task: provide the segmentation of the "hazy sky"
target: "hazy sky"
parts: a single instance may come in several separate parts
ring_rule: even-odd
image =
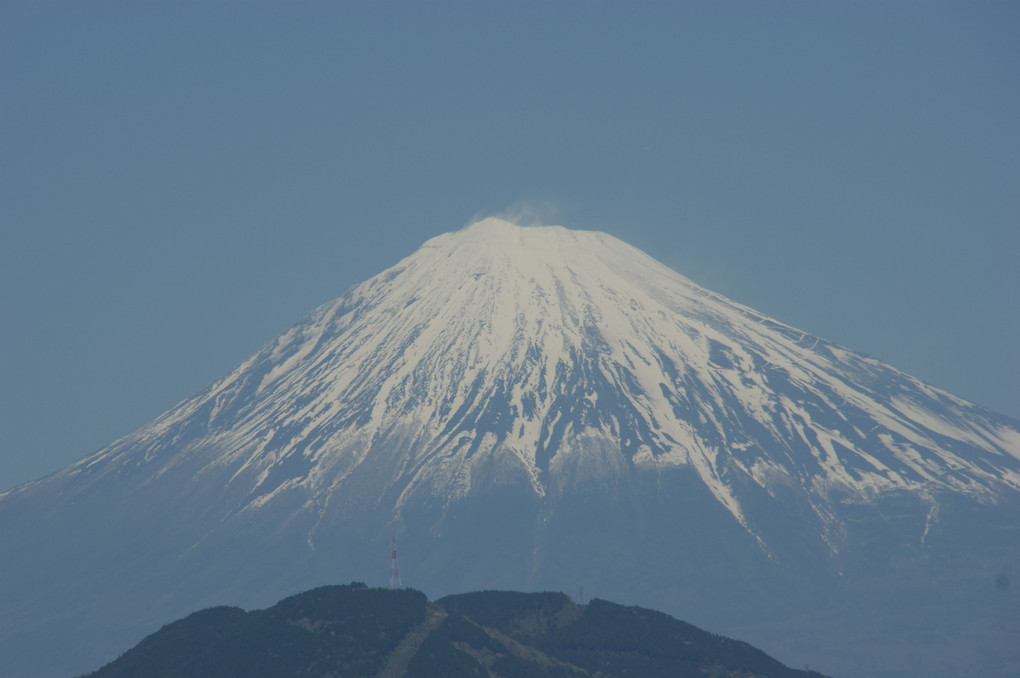
[[[784,322],[884,360],[934,385],[1020,418],[1020,3],[1013,2],[313,2],[5,2],[0,13],[0,490],[52,472],[132,431],[222,375],[311,310],[401,259],[429,237],[461,227],[474,218],[525,204],[550,223],[610,232],[702,284]]]

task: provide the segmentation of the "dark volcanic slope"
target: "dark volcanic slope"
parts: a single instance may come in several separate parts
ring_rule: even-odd
[[[711,634],[659,612],[597,600],[578,606],[561,593],[481,592],[450,596],[431,604],[422,593],[410,590],[369,589],[360,584],[321,587],[286,599],[268,609],[248,612],[232,607],[208,608],[164,627],[89,678],[208,676],[266,678],[326,676],[493,677],[547,677],[580,678],[586,676],[698,677],[789,678],[821,675],[789,668],[746,643]]]

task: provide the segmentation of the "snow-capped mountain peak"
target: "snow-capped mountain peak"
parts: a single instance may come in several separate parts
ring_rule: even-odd
[[[976,407],[873,360],[779,323],[700,287],[636,249],[606,234],[555,227],[524,227],[490,217],[458,231],[433,238],[407,258],[316,311],[210,389],[77,468],[84,470],[126,451],[153,460],[184,431],[202,431],[195,445],[207,466],[228,466],[251,511],[299,488],[320,509],[362,465],[373,466],[375,501],[398,490],[391,508],[397,520],[405,503],[437,496],[447,503],[493,484],[526,483],[539,498],[579,483],[606,483],[635,469],[692,468],[717,500],[746,529],[759,536],[736,488],[750,481],[772,495],[792,491],[807,497],[827,534],[834,526],[833,501],[868,501],[887,491],[964,492],[992,499],[1003,489],[1020,489],[1020,434]],[[377,469],[372,462],[384,454],[392,463]],[[218,454],[206,454],[214,440]],[[879,394],[869,388],[887,383]]]
[[[1015,638],[993,647],[1015,624],[1015,605],[990,603],[986,590],[1008,591],[1011,563],[1020,562],[1020,424],[920,382],[886,364],[792,328],[701,287],[606,233],[522,226],[491,218],[430,240],[404,260],[316,310],[224,377],[139,430],[58,473],[0,495],[0,621],[0,672],[13,676],[28,637],[38,650],[29,675],[40,675],[41,657],[63,657],[48,675],[71,675],[99,665],[170,619],[213,604],[256,606],[321,583],[386,577],[393,533],[399,533],[414,584],[434,594],[474,589],[593,590],[615,599],[654,606],[787,654],[849,675],[875,676],[909,656],[906,674],[948,675],[1020,662]],[[948,647],[956,638],[988,638],[956,651],[956,664],[925,652],[929,636]],[[932,616],[926,601],[938,598],[941,616]]]

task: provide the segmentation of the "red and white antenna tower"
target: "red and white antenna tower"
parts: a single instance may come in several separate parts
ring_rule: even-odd
[[[393,533],[392,540],[391,565],[389,587],[391,589],[401,589],[402,587],[399,570],[397,562],[397,557],[396,538],[395,533]]]

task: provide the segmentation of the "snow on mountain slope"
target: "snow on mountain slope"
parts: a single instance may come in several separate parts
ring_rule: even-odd
[[[776,486],[800,488],[825,523],[831,523],[833,499],[863,501],[892,490],[966,492],[992,501],[1001,490],[1020,490],[1020,432],[983,410],[873,360],[788,327],[700,287],[610,235],[552,227],[520,227],[491,217],[458,232],[434,238],[400,263],[322,307],[205,392],[185,402],[144,429],[68,470],[81,474],[118,460],[152,466],[186,463],[187,453],[167,459],[161,453],[186,436],[217,440],[222,453],[206,463],[227,467],[246,493],[246,510],[256,510],[299,488],[312,502],[323,506],[377,447],[399,449],[398,462],[376,479],[378,495],[397,486],[400,492],[394,511],[421,493],[452,500],[471,492],[473,484],[525,479],[537,496],[634,467],[690,466],[736,521],[753,530],[728,476],[740,472],[771,493]],[[505,477],[486,477],[494,458]]]

